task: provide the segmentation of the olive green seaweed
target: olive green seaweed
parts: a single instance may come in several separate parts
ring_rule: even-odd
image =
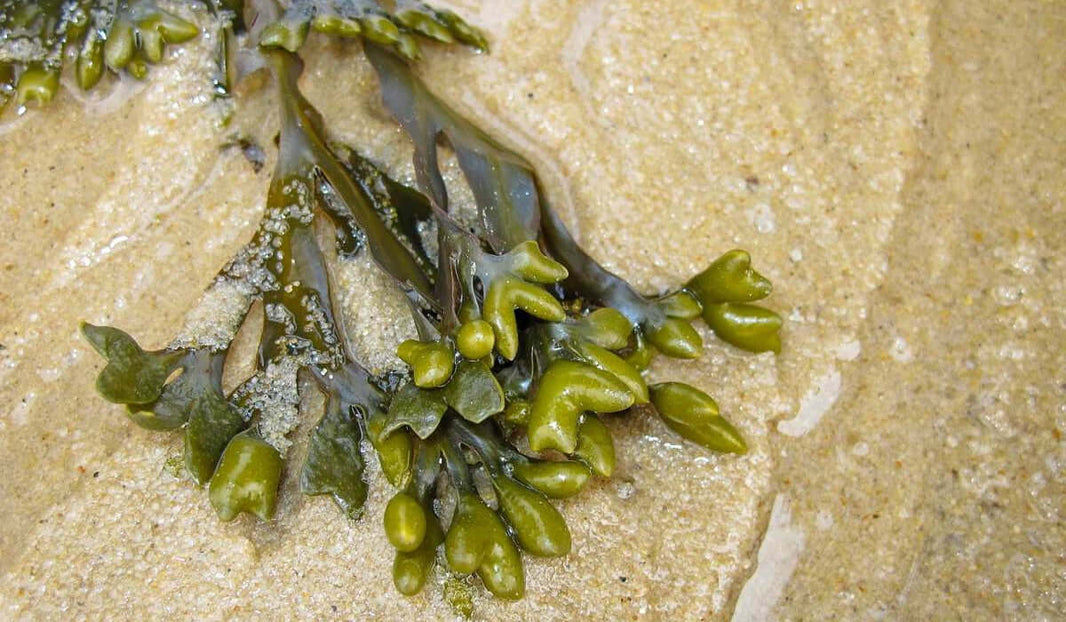
[[[325,413],[312,432],[300,479],[300,491],[308,495],[330,494],[337,504],[352,519],[360,517],[369,491],[364,478],[365,465],[360,446],[363,434],[350,405],[346,408],[338,396],[330,395]]]
[[[227,444],[209,483],[209,500],[221,519],[229,522],[244,512],[255,515],[261,520],[270,520],[274,514],[279,483],[283,466],[282,458],[274,447],[251,433],[235,435]]]
[[[446,599],[461,616],[472,615],[476,582],[497,598],[515,600],[525,594],[524,554],[550,558],[568,556],[576,541],[553,500],[571,497],[617,468],[611,418],[655,413],[672,433],[716,453],[745,454],[748,445],[708,394],[679,382],[646,383],[645,373],[657,353],[682,359],[697,359],[707,347],[693,323],[701,319],[722,342],[750,352],[780,352],[781,317],[758,303],[773,290],[744,251],[730,250],[679,289],[646,295],[596,262],[577,242],[543,195],[533,166],[436,98],[410,64],[430,46],[461,44],[486,52],[488,38],[453,13],[413,0],[379,3],[373,0],[204,0],[165,10],[151,0],[0,0],[0,105],[46,104],[59,95],[59,77],[68,62],[80,89],[99,88],[109,74],[144,78],[152,65],[167,62],[167,48],[198,40],[206,27],[217,33],[217,71],[206,77],[225,98],[245,72],[264,70],[273,78],[280,118],[276,159],[259,228],[216,277],[210,292],[236,292],[243,309],[239,322],[214,335],[183,333],[161,350],[147,351],[119,329],[83,323],[83,336],[106,361],[96,381],[102,398],[124,406],[129,419],[148,430],[182,430],[187,477],[207,489],[207,500],[223,521],[249,515],[266,522],[274,517],[284,478],[297,478],[302,494],[328,496],[352,521],[362,516],[378,464],[391,491],[381,525],[395,553],[392,578],[400,594],[415,595],[441,571]],[[306,41],[315,36],[332,37],[363,53],[378,76],[384,105],[413,143],[416,190],[393,180],[357,150],[337,142],[299,87]],[[395,349],[404,369],[370,372],[351,351],[331,265],[366,252],[405,299],[418,334]],[[235,334],[249,322],[262,325],[253,370],[227,395],[221,385]],[[442,143],[454,153],[478,207],[474,223],[453,214],[438,157]],[[305,413],[308,385],[326,396],[323,413]],[[13,55],[28,38],[42,43],[36,56]]]

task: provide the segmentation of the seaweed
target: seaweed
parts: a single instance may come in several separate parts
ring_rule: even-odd
[[[756,304],[773,290],[743,250],[730,251],[676,290],[648,297],[598,263],[580,247],[543,195],[534,167],[438,99],[412,69],[423,40],[487,50],[487,38],[454,14],[409,0],[383,5],[371,0],[296,0],[284,3],[219,1],[198,4],[224,23],[216,87],[224,94],[233,84],[229,59],[239,44],[271,72],[280,107],[279,155],[257,232],[216,277],[206,294],[213,317],[194,321],[163,350],[146,351],[118,328],[82,325],[84,336],[107,362],[96,382],[102,398],[125,406],[128,419],[147,429],[184,433],[186,471],[193,482],[208,488],[208,499],[223,521],[248,513],[266,521],[274,517],[280,481],[291,471],[305,495],[329,495],[350,520],[361,517],[368,495],[367,462],[376,459],[394,492],[384,512],[384,532],[396,551],[392,577],[400,593],[417,594],[439,564],[454,576],[476,574],[487,590],[499,598],[519,599],[526,590],[522,554],[558,558],[571,552],[571,534],[552,500],[572,497],[596,478],[612,476],[615,447],[604,418],[655,413],[678,435],[711,451],[744,454],[748,446],[707,393],[679,382],[647,384],[643,373],[655,353],[692,360],[704,349],[692,322],[701,317],[720,339],[748,352],[780,351],[780,316]],[[148,65],[165,61],[165,48],[197,37],[200,28],[147,0],[0,1],[0,101],[46,104],[58,94],[58,76],[71,58],[80,88],[94,88],[107,72],[145,77]],[[383,102],[413,144],[417,189],[395,181],[355,148],[332,141],[323,118],[300,92],[301,51],[310,32],[359,41],[379,78]],[[340,258],[367,252],[405,298],[419,337],[397,345],[397,354],[407,368],[374,375],[352,354],[321,235],[328,228]],[[263,309],[255,369],[227,396],[221,381],[235,336],[258,301]],[[452,212],[437,153],[441,142],[453,149],[478,206],[476,224],[460,223]],[[301,419],[301,375],[326,396],[324,411],[311,430],[303,465],[292,465],[291,440]],[[469,609],[469,593],[448,582],[457,610]],[[432,249],[422,234],[436,231]],[[13,54],[33,42],[33,53]]]

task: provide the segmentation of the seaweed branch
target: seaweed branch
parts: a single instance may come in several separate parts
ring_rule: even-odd
[[[700,316],[721,340],[750,352],[779,351],[780,316],[754,303],[771,294],[770,282],[753,269],[747,252],[730,251],[677,290],[646,296],[583,251],[543,195],[533,167],[432,94],[411,67],[426,41],[487,49],[487,38],[455,15],[414,0],[390,2],[391,11],[373,0],[293,0],[280,5],[264,0],[246,9],[239,0],[199,2],[225,24],[215,85],[224,94],[236,78],[231,61],[237,45],[272,73],[280,107],[279,154],[259,226],[252,238],[219,273],[177,337],[164,350],[147,351],[117,328],[83,325],[84,336],[107,362],[96,381],[99,392],[142,428],[183,431],[186,470],[224,521],[247,513],[266,521],[274,516],[280,482],[290,470],[305,495],[329,495],[348,518],[360,518],[367,498],[366,464],[375,458],[394,493],[385,509],[384,532],[395,550],[393,581],[403,595],[419,593],[439,564],[456,574],[477,574],[488,591],[501,598],[519,599],[526,589],[522,554],[561,558],[571,550],[571,533],[550,500],[573,496],[596,477],[612,476],[615,448],[605,418],[655,413],[680,436],[712,451],[743,454],[748,447],[708,394],[676,381],[648,386],[643,373],[654,354],[696,359],[704,348],[692,322]],[[107,72],[144,77],[149,64],[165,62],[165,47],[197,38],[199,27],[147,0],[0,1],[0,103],[48,103],[56,94],[65,59],[73,58],[79,87],[94,88]],[[364,53],[378,74],[384,103],[413,142],[418,191],[394,181],[355,149],[332,141],[323,118],[300,92],[301,51],[310,32],[362,41]],[[347,258],[366,251],[406,299],[419,335],[396,346],[406,368],[375,377],[353,356],[320,231],[331,229],[337,255]],[[257,301],[262,303],[262,328],[254,371],[226,396],[221,383],[232,341]],[[453,218],[437,155],[441,141],[452,148],[478,205],[478,223],[468,230]],[[327,403],[311,433],[304,463],[294,470],[288,451],[301,418],[300,377],[313,378]],[[436,230],[436,249],[427,248],[423,233]],[[38,47],[17,57],[27,41]]]

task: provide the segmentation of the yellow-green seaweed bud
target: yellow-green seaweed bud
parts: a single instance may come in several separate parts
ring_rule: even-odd
[[[496,536],[495,532],[499,517],[472,493],[462,493],[457,504],[451,525],[445,537],[445,554],[449,567],[457,573],[468,574],[476,571],[484,559],[491,540]],[[498,529],[503,530],[502,523]]]
[[[493,327],[497,351],[508,360],[513,360],[517,353],[518,345],[517,321],[514,310],[519,309],[544,321],[559,322],[565,319],[565,312],[558,300],[542,288],[510,276],[504,276],[494,280],[490,286],[484,300],[484,318]]]
[[[400,37],[400,32],[394,23],[385,17],[380,15],[372,15],[359,20],[363,35],[368,40],[383,45],[391,45],[397,43]]]
[[[660,325],[647,329],[647,340],[664,354],[672,358],[693,359],[700,357],[703,344],[699,334],[688,321],[680,319],[667,317]]]
[[[476,572],[488,591],[497,597],[509,600],[518,600],[523,597],[525,586],[523,564],[518,550],[509,537],[505,534],[497,539],[489,549],[482,564]]]
[[[404,430],[396,430],[387,435],[383,435],[383,429],[388,417],[380,414],[367,418],[367,425],[368,435],[378,457],[379,463],[388,482],[395,487],[403,488],[411,478],[412,441],[409,433]]]
[[[42,106],[51,102],[58,90],[59,84],[59,75],[58,70],[39,66],[34,66],[24,71],[19,79],[15,97],[16,105],[23,106],[30,101]]]
[[[596,417],[591,415],[586,415],[579,428],[577,446],[573,454],[589,465],[593,473],[602,477],[611,477],[615,464],[615,455],[612,437],[606,425]]]
[[[444,385],[451,376],[454,370],[454,353],[448,345],[438,342],[422,342],[415,340],[406,340],[397,347],[397,356],[411,367],[414,384],[421,388],[435,388]]]
[[[198,27],[194,24],[164,11],[156,11],[138,23],[138,28],[142,34],[147,31],[151,31],[159,33],[167,44],[178,44],[186,42],[198,36],[200,31]]]
[[[438,12],[438,18],[447,25],[456,39],[481,51],[488,51],[488,43],[486,38],[480,30],[469,25],[456,14],[452,11],[442,10]]]
[[[699,274],[689,281],[687,287],[705,306],[713,303],[730,302],[751,302],[767,297],[772,291],[772,283],[752,268],[750,255],[745,251],[737,249],[725,253]]]
[[[742,454],[746,453],[747,447],[741,435],[727,420],[720,416],[717,404],[709,395],[687,384],[674,382],[651,385],[651,400],[664,422],[673,430],[686,439],[712,450],[723,452]]]
[[[601,347],[613,350],[618,350],[626,347],[633,330],[632,324],[622,313],[612,307],[605,307],[593,311],[584,318],[584,322],[587,329],[582,333],[588,340]]]
[[[639,371],[622,358],[606,349],[587,342],[578,342],[575,346],[579,354],[584,361],[603,371],[610,373],[617,379],[627,386],[633,395],[635,403],[639,404],[648,403],[648,391],[647,386]]]
[[[459,499],[451,525],[445,539],[445,557],[450,568],[455,572],[466,574],[476,571],[487,589],[496,596],[512,600],[520,598],[524,593],[524,571],[519,553],[508,535],[500,517],[472,493],[462,493]]]
[[[314,30],[325,34],[347,38],[353,38],[359,36],[362,31],[358,21],[342,17],[335,14],[331,14],[319,13],[312,19],[311,26]]]
[[[113,71],[118,71],[126,67],[133,58],[136,47],[134,39],[133,25],[125,19],[117,19],[110,29],[104,47],[104,59],[107,66]]]
[[[634,396],[628,387],[612,375],[583,363],[559,360],[551,363],[540,380],[532,405],[528,427],[529,445],[534,452],[554,449],[568,454],[574,451],[578,441],[578,424],[580,415],[585,411],[606,412],[617,412],[630,407],[634,402]]]
[[[147,61],[154,64],[161,62],[164,56],[165,46],[162,34],[157,31],[150,29],[139,28],[137,32],[138,34],[139,47]]]
[[[104,53],[104,41],[98,37],[93,32],[86,38],[77,58],[75,70],[76,77],[79,87],[83,90],[88,91],[98,84],[105,72]]]
[[[517,245],[506,255],[510,270],[516,275],[529,282],[545,284],[550,284],[558,282],[568,277],[569,273],[566,267],[547,256],[540,249],[536,241],[530,240]]]
[[[432,39],[445,43],[451,43],[456,41],[445,24],[438,22],[434,16],[423,11],[409,9],[398,12],[395,17],[396,21],[407,28]]]
[[[265,521],[273,518],[283,463],[283,459],[277,450],[267,442],[249,434],[241,434],[234,437],[225,448],[209,484],[209,500],[223,522],[232,520],[241,512],[250,513]]]
[[[585,486],[591,475],[590,469],[585,465],[575,461],[533,461],[514,465],[513,473],[516,478],[552,498],[566,498],[574,495]]]
[[[393,582],[399,592],[407,596],[413,596],[422,590],[435,563],[436,557],[436,549],[443,539],[443,535],[436,517],[428,512],[425,535],[420,546],[416,550],[409,552],[397,551],[393,566]]]
[[[571,535],[563,518],[550,502],[540,493],[503,475],[492,478],[501,512],[513,530],[521,547],[534,555],[545,557],[559,557],[568,554],[571,548]]]
[[[134,58],[127,63],[125,67],[126,72],[132,77],[138,80],[143,80],[147,77],[149,69],[148,64],[141,54],[135,54]]]
[[[421,59],[421,48],[416,38],[405,32],[400,32],[395,43],[393,45],[397,52],[406,59],[413,61]]]
[[[696,297],[684,291],[679,291],[663,298],[656,303],[668,317],[687,320],[691,320],[699,317],[702,310],[702,306]]]
[[[720,339],[737,347],[755,353],[770,351],[779,354],[781,346],[779,332],[782,325],[782,318],[774,312],[760,306],[740,303],[709,304],[704,308],[703,319]]]
[[[406,596],[413,596],[419,593],[423,588],[427,579],[429,571],[432,565],[432,556],[419,555],[420,551],[408,554],[397,550],[393,566],[393,581],[397,591]]]
[[[417,549],[421,545],[426,534],[427,522],[426,511],[420,502],[407,493],[401,492],[392,497],[386,507],[383,520],[386,536],[393,547],[402,552],[411,552]]]
[[[283,18],[267,26],[261,33],[259,45],[263,47],[279,47],[293,53],[297,52],[306,40],[310,27],[310,20],[296,19],[287,19]]]
[[[480,360],[491,354],[495,344],[495,337],[492,326],[484,320],[477,319],[462,324],[456,334],[456,342],[460,353],[466,358],[472,360]]]

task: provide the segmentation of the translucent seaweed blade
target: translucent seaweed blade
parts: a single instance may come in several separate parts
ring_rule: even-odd
[[[166,351],[146,352],[127,333],[115,328],[84,323],[81,328],[84,335],[94,349],[109,362],[97,377],[96,388],[107,401],[120,404],[148,404],[155,401],[163,391],[166,380],[178,367],[184,352]]]
[[[205,354],[208,359],[205,366],[196,366],[197,375],[196,391],[191,394],[185,406],[189,415],[188,425],[185,430],[185,462],[187,470],[198,484],[204,484],[211,478],[220,457],[231,439],[247,426],[241,414],[222,395],[221,382],[225,353]]]
[[[366,54],[379,75],[383,100],[414,143],[416,174],[420,185],[442,209],[447,209],[448,197],[437,157],[437,142],[439,137],[444,136],[456,151],[460,165],[475,196],[484,230],[482,235],[497,252],[505,252],[520,243],[537,238],[540,221],[540,204],[533,170],[523,159],[503,148],[436,98],[412,72],[405,61],[379,46],[365,44]]]
[[[521,157],[499,145],[436,98],[412,72],[406,62],[381,47],[366,44],[366,54],[380,77],[383,100],[414,143],[416,173],[420,185],[442,209],[447,207],[447,194],[437,157],[437,138],[444,136],[455,150],[464,174],[475,196],[483,228],[482,235],[496,251],[504,252],[523,242],[543,238],[552,254],[569,270],[570,276],[563,286],[569,296],[580,297],[619,309],[633,323],[653,332],[660,330],[668,320],[657,305],[641,296],[625,281],[604,268],[580,248],[560,219],[542,199],[533,169]]]
[[[350,409],[345,407],[338,396],[334,395],[328,400],[326,412],[312,433],[306,458],[301,472],[300,489],[304,494],[311,495],[329,494],[340,508],[351,518],[358,518],[362,513],[367,496],[367,485],[363,479],[365,464],[360,449],[362,432]]]
[[[328,148],[321,132],[321,121],[318,114],[300,92],[297,82],[303,67],[299,58],[289,53],[274,51],[269,54],[283,102],[283,142],[290,141],[294,143],[293,156],[305,158],[320,172],[339,199],[350,211],[354,221],[366,236],[371,253],[378,264],[407,288],[415,289],[428,299],[433,299],[432,282],[411,252],[396,237],[376,213],[365,196],[343,166]]]
[[[367,202],[380,218],[414,255],[432,279],[435,275],[435,266],[422,238],[422,232],[432,223],[434,216],[429,200],[419,192],[392,179],[371,162],[354,151],[341,145],[330,146]],[[336,222],[342,222],[344,227],[358,227],[351,214],[346,215],[340,210],[334,209],[331,214]]]

